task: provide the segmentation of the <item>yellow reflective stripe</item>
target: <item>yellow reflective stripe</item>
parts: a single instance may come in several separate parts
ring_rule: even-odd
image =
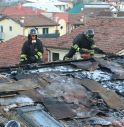
[[[95,48],[96,46],[94,43],[91,47],[91,48]]]
[[[76,44],[72,46],[73,48],[77,50],[77,48],[78,48],[80,47]]]
[[[20,59],[21,62],[26,61],[24,59]]]
[[[65,57],[65,60],[69,60],[71,58]]]
[[[37,52],[37,54],[40,58],[42,55],[42,53],[41,52]]]
[[[88,50],[90,54],[94,54],[96,52],[93,50]]]
[[[78,49],[75,51],[79,52],[80,48],[76,48]]]
[[[23,54],[21,54],[21,59],[23,59],[27,60],[27,55]]]
[[[72,60],[72,58],[66,57],[65,56],[64,60]]]
[[[36,59],[40,58],[38,56],[38,55],[35,55]]]
[[[21,57],[26,57],[26,55],[25,54],[21,54]]]
[[[71,47],[74,48],[78,53],[80,49],[78,45],[76,44]]]

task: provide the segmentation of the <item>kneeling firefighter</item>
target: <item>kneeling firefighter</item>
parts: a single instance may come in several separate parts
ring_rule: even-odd
[[[73,55],[77,52],[81,53],[80,54],[80,57],[84,59],[88,59],[92,57],[96,51],[96,53],[99,53],[104,54],[104,53],[101,49],[97,48],[93,39],[94,35],[94,31],[93,29],[90,29],[86,30],[87,31],[81,33],[77,35],[73,41],[73,46],[72,44],[71,48],[68,53],[64,56],[63,60],[67,60],[73,57]]]

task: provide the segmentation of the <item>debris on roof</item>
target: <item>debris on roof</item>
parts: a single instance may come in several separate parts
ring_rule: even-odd
[[[0,120],[0,124],[6,125],[6,123],[12,123],[11,127],[60,127],[86,127],[90,126],[103,127],[103,126],[110,127],[123,127],[124,115],[124,76],[123,78],[124,68],[123,64],[124,56],[119,57],[115,56],[106,58],[106,57],[94,59],[84,60],[61,61],[44,64],[36,64],[19,66],[3,67],[0,68],[0,74],[3,80],[0,84],[0,109],[1,115]],[[122,77],[113,77],[117,74]],[[1,120],[5,117],[5,122]]]
[[[20,91],[33,89],[38,87],[38,84],[37,84],[33,82],[29,79],[24,80],[26,79],[17,81],[10,82],[6,82],[5,84],[5,82],[0,84],[0,92],[4,92],[2,91],[6,92],[15,91]]]

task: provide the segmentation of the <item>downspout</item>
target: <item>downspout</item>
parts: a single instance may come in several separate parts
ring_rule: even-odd
[[[46,50],[48,51],[48,62],[51,62],[51,52],[46,46]]]

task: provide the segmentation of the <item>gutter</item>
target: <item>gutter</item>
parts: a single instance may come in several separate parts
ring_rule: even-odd
[[[10,73],[15,71],[18,72],[16,71],[28,70],[32,70],[42,68],[53,67],[58,66],[71,65],[73,61],[74,62],[91,61],[95,61],[94,60],[92,57],[91,59],[83,60],[84,59],[75,60],[61,61],[56,61],[43,64],[45,63],[36,63],[32,64],[18,65],[20,64],[13,66],[6,66],[8,67],[4,66],[0,67],[0,73],[4,72],[5,73]]]
[[[57,47],[53,46],[49,46],[45,45],[44,47],[46,48],[50,48],[57,49],[69,50],[70,48]]]

